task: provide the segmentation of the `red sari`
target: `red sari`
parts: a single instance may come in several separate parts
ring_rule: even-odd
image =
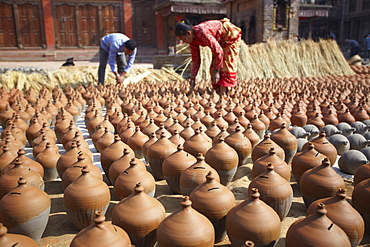
[[[232,24],[228,19],[224,18],[223,20],[215,20],[207,21],[193,27],[194,33],[194,39],[190,44],[190,48],[192,56],[192,67],[191,76],[195,78],[199,70],[201,59],[199,46],[208,46],[211,50],[213,55],[212,64],[210,70],[220,70],[220,78],[217,85],[227,87],[235,87],[237,84],[237,65],[241,36],[241,29]]]

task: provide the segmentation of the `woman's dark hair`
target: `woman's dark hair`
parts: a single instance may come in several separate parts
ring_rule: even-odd
[[[126,48],[132,51],[137,47],[136,41],[132,40],[129,40],[124,43],[124,44]]]
[[[186,20],[184,21],[182,21],[176,25],[175,30],[175,35],[178,36],[184,36],[188,33],[187,32],[193,29],[191,24]]]

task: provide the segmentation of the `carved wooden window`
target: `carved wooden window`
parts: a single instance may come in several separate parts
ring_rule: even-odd
[[[276,30],[286,30],[288,29],[289,19],[289,5],[288,0],[274,0],[273,19],[273,29]]]

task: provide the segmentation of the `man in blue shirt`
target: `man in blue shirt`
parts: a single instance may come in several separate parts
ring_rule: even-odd
[[[360,46],[358,42],[356,40],[350,39],[346,39],[345,42],[347,43],[347,47],[344,49],[346,50],[350,49],[350,58],[358,54],[359,54],[360,50]]]
[[[137,51],[137,46],[135,41],[130,39],[125,35],[121,33],[114,33],[106,35],[102,38],[100,46],[99,57],[98,82],[103,85],[105,80],[105,73],[107,62],[111,69],[111,71],[115,74],[117,83],[122,83],[124,79],[126,74],[131,68],[134,62]],[[126,54],[128,58],[126,62]],[[117,70],[116,67],[116,62],[117,64]]]
[[[370,33],[365,39],[364,41],[365,45],[365,47],[366,55],[365,55],[367,59],[370,59]]]

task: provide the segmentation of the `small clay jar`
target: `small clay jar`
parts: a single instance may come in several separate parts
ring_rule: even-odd
[[[135,246],[152,247],[156,244],[156,234],[159,223],[166,217],[165,207],[156,199],[151,197],[144,192],[143,186],[139,183],[137,183],[134,189],[134,193],[120,201],[113,209],[112,214],[112,223],[124,229],[128,234],[132,242]]]
[[[253,179],[249,186],[249,194],[253,193],[252,192],[252,188],[257,188],[260,194],[260,199],[275,210],[279,216],[281,221],[285,218],[291,208],[293,196],[293,191],[291,186],[289,182],[274,171],[274,167],[270,162],[266,168],[266,171],[259,175]]]
[[[293,247],[300,246],[304,247],[315,246],[331,246],[350,247],[351,245],[349,240],[346,234],[340,227],[335,224],[326,216],[327,212],[323,203],[320,203],[317,208],[315,212],[302,219],[295,221],[289,228],[286,235],[286,247]]]
[[[204,215],[210,220],[213,225],[215,232],[215,243],[222,242],[226,235],[225,223],[227,214],[231,208],[235,206],[236,203],[234,195],[229,189],[216,181],[211,170],[206,177],[206,181],[194,189],[190,194],[189,198],[192,202],[193,208],[199,212]]]
[[[35,138],[35,134],[42,128],[42,124],[38,122],[38,121],[35,117],[32,122],[28,129],[26,131],[26,137],[30,145],[32,146],[32,143]]]
[[[299,187],[301,177],[304,172],[310,169],[321,165],[323,160],[328,157],[320,153],[314,148],[316,146],[311,142],[310,142],[305,150],[295,155],[292,160],[292,173]]]
[[[136,161],[133,158],[130,162],[130,167],[128,168],[119,175],[115,181],[114,187],[117,198],[120,200],[130,195],[134,192],[134,188],[137,182],[140,181],[143,187],[145,192],[152,197],[154,197],[156,188],[155,180],[153,176],[148,172],[140,167]]]
[[[19,149],[17,154],[19,155],[11,161],[2,171],[1,174],[3,174],[7,171],[14,167],[14,164],[16,160],[18,160],[22,162],[23,164],[24,165],[28,167],[32,170],[35,171],[41,175],[42,178],[44,174],[44,169],[41,164],[26,156],[26,153],[24,149]]]
[[[238,154],[234,149],[224,142],[224,139],[221,135],[219,138],[219,142],[211,147],[205,154],[205,162],[209,165],[216,170],[220,177],[221,184],[225,186],[229,184],[233,179],[237,169],[238,165],[239,157],[238,159]]]
[[[279,217],[275,211],[263,201],[259,199],[260,195],[257,188],[252,188],[251,195],[250,197],[232,208],[227,215],[226,220],[226,231],[233,247],[238,247],[243,245],[246,240],[251,240],[258,246],[274,246],[280,235],[281,226]]]
[[[355,150],[349,150],[346,152],[342,154],[338,161],[338,165],[341,170],[346,173],[354,175],[357,169],[358,169],[362,166],[370,162],[365,155],[361,151]]]
[[[357,169],[354,175],[354,179],[353,186],[355,186],[360,182],[366,179],[370,178],[370,163],[366,163],[368,164],[363,165]]]
[[[198,129],[199,130],[195,130],[195,134],[185,141],[184,146],[184,150],[191,154],[195,157],[199,154],[197,153],[202,153],[203,155],[212,147],[212,143],[208,142],[201,133],[202,132]]]
[[[321,131],[318,137],[315,138],[310,141],[314,144],[315,149],[322,154],[324,154],[330,160],[330,164],[333,166],[337,159],[337,151],[335,147],[330,143],[326,137],[326,135],[325,131]],[[307,143],[303,145],[302,150],[302,151],[306,148],[307,148],[309,144]]]
[[[112,143],[103,150],[102,149],[100,159],[103,170],[107,174],[109,174],[109,169],[113,162],[119,159],[122,155],[123,150],[126,149],[130,152],[132,156],[135,156],[134,152],[127,144],[122,141],[118,134],[115,134],[114,138],[114,142]]]
[[[197,162],[192,165],[186,169],[182,172],[180,178],[180,182],[179,182],[181,194],[186,195],[190,195],[191,192],[198,186],[206,181],[206,176],[211,170],[214,174],[215,178],[217,182],[220,182],[220,178],[216,170],[206,163],[205,160],[204,156],[200,153],[199,153],[197,158]]]
[[[268,133],[266,133],[263,140],[260,142],[253,148],[251,156],[253,162],[257,160],[259,158],[267,154],[269,154],[270,149],[273,148],[274,148],[275,151],[277,156],[282,159],[285,160],[285,153],[283,149],[270,138],[270,134]]]
[[[307,216],[314,213],[320,203],[323,203],[327,212],[326,216],[343,230],[344,230],[350,240],[352,247],[358,246],[363,238],[365,229],[365,225],[364,221],[359,213],[350,205],[346,199],[346,191],[343,189],[339,189],[335,196],[321,199],[317,200],[310,205],[307,210],[306,214]]]
[[[44,175],[43,177],[44,181],[53,181],[57,179],[58,177],[57,167],[57,163],[61,155],[57,152],[55,150],[50,143],[47,143],[45,149],[41,152],[35,157],[35,161],[39,163],[43,166],[44,170]]]
[[[143,133],[141,132],[140,127],[137,126],[136,125],[134,134],[129,138],[128,137],[127,143],[134,152],[135,153],[135,157],[139,159],[144,158],[143,154],[142,153],[142,147],[146,141],[147,142],[149,139],[149,137]]]
[[[220,137],[223,137],[224,139],[230,135],[230,133],[226,131],[227,130],[223,127],[222,127],[220,132],[212,139],[212,145],[216,144],[217,143],[218,143]]]
[[[331,144],[336,148],[338,156],[339,155],[341,155],[350,149],[350,143],[348,139],[348,138],[341,134],[335,134],[331,136],[330,135],[329,139],[328,139]]]
[[[17,156],[17,155],[10,151],[9,147],[7,145],[3,145],[2,149],[2,153],[0,155],[0,174],[1,174],[5,167],[14,160]]]
[[[178,145],[177,147],[177,151],[172,154],[164,159],[162,166],[163,175],[170,189],[175,193],[181,193],[179,182],[180,178],[182,172],[192,165],[197,162],[196,158],[185,151],[182,145]]]
[[[307,123],[308,118],[307,117],[306,112],[305,112],[298,107],[297,111],[293,114],[292,115],[290,119],[293,126],[297,126],[302,127],[306,125]]]
[[[44,190],[44,182],[40,174],[23,165],[23,164],[17,157],[14,163],[14,167],[5,172],[0,178],[0,199],[9,192],[16,187],[17,187],[19,178],[21,176],[25,178],[28,182],[29,185],[32,185],[39,189]]]
[[[288,165],[289,164],[296,153],[298,148],[298,141],[296,137],[292,134],[289,131],[286,127],[287,126],[283,123],[279,130],[271,134],[271,140],[272,140],[276,143],[284,150],[285,156],[285,161]]]
[[[266,132],[266,126],[258,117],[258,115],[255,115],[251,121],[250,123],[252,127],[252,128],[259,137],[261,140]],[[271,124],[270,127],[271,129]]]
[[[177,210],[163,220],[159,225],[157,231],[157,241],[160,247],[171,247],[175,246],[182,247],[188,246],[199,247],[213,247],[215,240],[215,235],[213,226],[211,222],[203,215],[199,213],[191,207],[192,203],[188,197],[184,197],[183,201],[181,203],[181,208]],[[182,234],[176,234],[180,232]]]
[[[141,150],[145,160],[146,160],[147,164],[148,162],[147,153],[148,147],[157,141],[158,139],[155,134],[154,132],[149,136],[149,140],[143,144],[142,149],[143,150]]]
[[[4,223],[0,223],[0,246],[8,246],[27,247],[38,247],[39,245],[32,239],[26,236],[19,234],[15,234],[7,233],[8,230],[7,229],[3,224]]]
[[[105,221],[105,216],[99,211],[95,213],[94,222],[86,228],[79,232],[73,239],[69,247],[132,247],[131,242],[129,237],[127,233],[121,228],[115,225],[113,225]]]
[[[70,221],[79,229],[82,229],[90,225],[94,221],[94,217],[90,212],[101,211],[104,215],[110,203],[110,193],[108,185],[100,179],[90,174],[90,169],[82,169],[81,171],[82,173],[77,179],[67,186],[64,192],[63,203],[64,201],[64,208]]]
[[[179,134],[177,130],[178,129],[175,129],[173,134],[169,139],[170,141],[176,145],[180,145],[180,143],[183,147],[183,145],[185,142],[185,141]]]
[[[252,128],[253,127],[249,124],[248,124],[243,133],[250,141],[253,149],[260,141],[260,137],[257,134]]]
[[[315,200],[327,197],[335,196],[336,192],[341,188],[344,188],[345,186],[344,182],[341,176],[336,173],[330,165],[329,159],[325,158],[320,166],[315,167],[306,171],[302,175],[300,182],[300,188],[306,207],[307,207]]]
[[[274,171],[280,175],[282,177],[289,182],[290,182],[291,172],[290,173],[290,168],[285,161],[280,158],[277,156],[274,148],[270,148],[269,154],[267,154],[261,157],[254,162],[253,161],[252,174],[252,178],[254,178],[265,172],[268,165],[270,163],[274,165]]]
[[[365,229],[366,233],[370,234],[370,183],[370,179],[365,179],[357,184],[354,189],[352,193],[352,204],[355,209],[359,212],[364,220],[365,224]]]
[[[249,157],[252,151],[252,145],[250,141],[243,133],[241,127],[237,126],[235,130],[235,131],[225,138],[225,143],[229,145],[231,147],[237,152],[238,156],[238,166],[240,166],[246,164]]]
[[[8,229],[10,233],[21,234],[31,238],[36,242],[39,242],[45,229],[49,219],[49,215],[51,207],[51,201],[48,195],[42,190],[33,186],[28,184],[25,178],[19,176],[18,186],[5,195],[0,201],[0,220]]]
[[[353,134],[347,137],[350,143],[350,149],[361,150],[369,146],[370,144],[370,140],[367,140],[363,135],[356,133]]]
[[[216,135],[217,136],[221,131],[221,130],[217,125],[217,123],[213,121],[205,132],[211,139],[214,139]]]
[[[95,146],[97,150],[97,151],[101,153],[104,149],[112,144],[115,140],[115,135],[110,132],[108,128],[105,128],[104,133],[96,142]]]

